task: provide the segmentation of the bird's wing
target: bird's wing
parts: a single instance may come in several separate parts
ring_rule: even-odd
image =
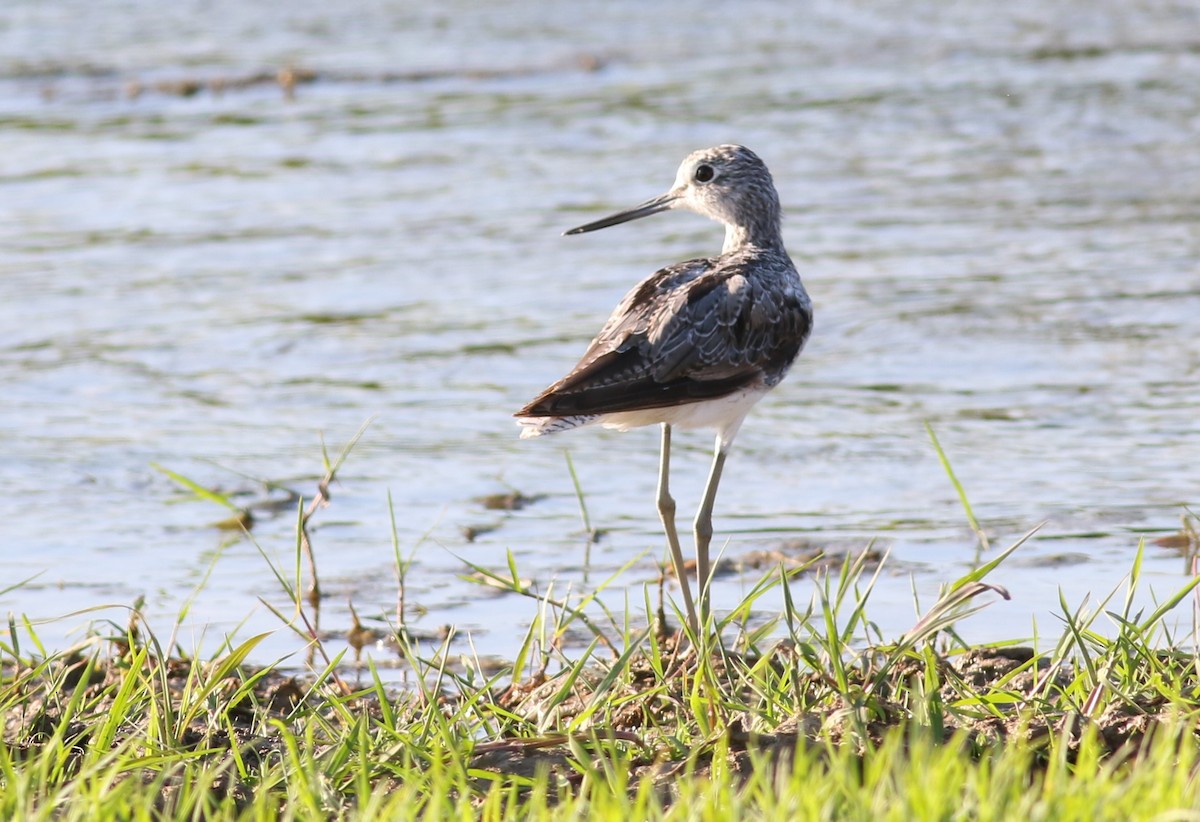
[[[690,403],[724,395],[757,383],[778,381],[804,345],[811,326],[811,311],[802,289],[769,290],[755,285],[750,263],[721,258],[692,260],[659,270],[628,293],[574,369],[515,415],[525,417],[615,413]]]

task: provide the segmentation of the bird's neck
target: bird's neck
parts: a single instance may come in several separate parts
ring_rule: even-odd
[[[725,237],[722,253],[726,254],[751,246],[758,248],[783,250],[781,231],[778,221],[759,224],[725,224]]]

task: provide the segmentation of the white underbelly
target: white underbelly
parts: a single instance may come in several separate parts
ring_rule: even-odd
[[[642,426],[664,423],[681,428],[714,428],[727,446],[750,410],[770,389],[759,387],[723,397],[682,405],[608,414],[602,415],[598,422],[605,427],[623,431]]]

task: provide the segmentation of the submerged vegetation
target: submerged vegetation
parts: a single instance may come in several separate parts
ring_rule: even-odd
[[[293,608],[279,617],[311,643],[308,671],[246,664],[264,635],[227,643],[205,659],[156,634],[134,606],[127,624],[102,623],[77,647],[49,653],[31,623],[10,616],[0,676],[5,735],[0,750],[0,815],[21,819],[537,818],[619,815],[632,819],[674,818],[1047,819],[1191,818],[1200,814],[1198,719],[1200,715],[1200,667],[1193,640],[1173,636],[1165,617],[1183,601],[1197,602],[1197,576],[1148,613],[1133,608],[1141,580],[1142,547],[1121,585],[1097,604],[1061,602],[1061,632],[1035,647],[1003,642],[971,647],[959,639],[954,626],[1008,592],[988,580],[1025,538],[950,584],[906,633],[888,637],[870,618],[870,595],[882,565],[872,550],[811,568],[783,564],[768,571],[737,607],[695,635],[672,627],[682,621],[646,592],[643,603],[614,612],[602,601],[607,582],[580,599],[533,593],[510,555],[506,574],[475,567],[478,579],[531,598],[531,624],[508,665],[497,671],[479,660],[416,642],[403,624],[405,563],[397,545],[398,620],[384,636],[349,636],[356,651],[371,640],[394,643],[405,663],[405,688],[386,685],[369,658],[348,683],[350,666],[307,627],[315,601],[315,552],[304,530],[318,503],[299,501],[295,572],[270,568]],[[749,618],[757,600],[776,588],[783,592],[784,611],[765,624]],[[347,455],[325,461],[320,500]],[[583,635],[586,649],[570,654],[566,639]],[[302,585],[305,556],[313,581]],[[789,584],[809,570],[812,582]]]

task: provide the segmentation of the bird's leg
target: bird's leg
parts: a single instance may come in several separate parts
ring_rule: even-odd
[[[714,456],[700,508],[695,519],[694,530],[697,558],[697,577],[699,586],[700,618],[706,622],[709,615],[709,591],[711,572],[709,549],[713,533],[712,513],[717,490],[726,456],[726,446],[718,436],[714,449]]]
[[[658,510],[666,535],[672,562],[680,587],[689,626],[693,632],[698,631],[699,625],[686,572],[675,521],[676,504],[669,491],[669,475],[671,432],[671,426],[663,422],[662,429],[660,467],[657,498]]]

